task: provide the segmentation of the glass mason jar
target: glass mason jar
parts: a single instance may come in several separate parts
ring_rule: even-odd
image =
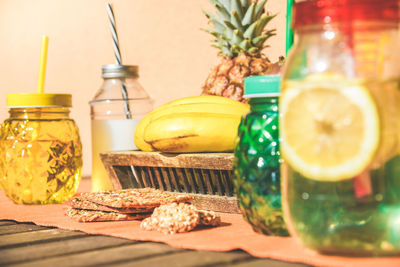
[[[0,152],[0,190],[4,189],[3,188],[2,185],[2,181],[4,173],[4,161],[2,157],[1,150]],[[3,137],[3,125],[4,124],[0,123],[0,143]],[[0,151],[1,149],[1,143],[0,145]]]
[[[234,154],[234,162],[233,166],[235,191],[239,207],[244,217],[252,226],[254,231],[269,235],[276,235],[287,236],[288,234],[284,221],[281,206],[280,175],[280,161],[279,142],[278,121],[279,117],[278,108],[278,98],[280,94],[280,75],[269,75],[265,76],[258,76],[248,77],[244,79],[245,93],[244,97],[249,98],[250,111],[242,120],[238,129],[238,136]]]
[[[283,74],[282,91],[279,108],[281,113],[280,127],[282,166],[282,188],[284,213],[290,234],[294,236],[306,247],[322,253],[357,255],[391,255],[400,253],[400,94],[400,63],[398,21],[399,9],[397,0],[312,0],[295,4],[294,28],[296,40],[288,58]]]
[[[134,142],[134,132],[139,121],[149,112],[153,109],[153,101],[140,84],[138,80],[138,66],[120,65],[115,65],[111,64],[102,66],[102,72],[103,82],[101,86],[90,103],[91,113],[92,153],[92,191],[110,190],[113,189],[112,183],[100,158],[100,153],[110,151],[132,150],[137,149]]]
[[[80,183],[82,167],[82,147],[78,129],[73,119],[69,117],[71,102],[71,95],[67,94],[7,94],[7,103],[9,107],[9,118],[4,121],[2,127],[2,134],[0,142],[1,164],[2,172],[1,183],[7,196],[16,203],[23,204],[38,204],[61,203],[74,195]]]

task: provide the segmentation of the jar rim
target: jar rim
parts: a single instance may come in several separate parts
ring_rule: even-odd
[[[339,23],[350,23],[364,21],[371,21],[390,22],[399,23],[399,0],[315,0],[309,0],[307,1],[296,2],[294,5],[293,28],[296,28],[309,25]]]

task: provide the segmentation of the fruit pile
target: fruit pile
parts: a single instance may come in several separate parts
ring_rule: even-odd
[[[205,14],[209,20],[210,29],[206,30],[214,37],[213,44],[219,51],[220,63],[213,68],[206,80],[202,88],[203,94],[223,96],[243,102],[247,102],[247,98],[243,98],[244,89],[243,82],[245,77],[251,76],[273,74],[279,73],[283,64],[283,56],[277,62],[273,63],[262,53],[263,49],[269,46],[265,44],[269,38],[275,35],[276,29],[266,29],[270,21],[276,16],[265,11],[265,5],[268,0],[239,1],[211,0],[216,10],[216,15],[205,11]]]
[[[249,76],[273,74],[279,73],[283,64],[283,58],[279,59],[277,63],[272,63],[262,52],[266,46],[266,41],[275,34],[275,29],[266,29],[267,25],[276,16],[264,11],[267,0],[239,1],[230,1],[214,0],[210,2],[215,6],[216,14],[205,11],[211,27],[207,31],[214,37],[213,46],[219,49],[221,62],[212,69],[202,88],[202,96],[189,97],[173,101],[158,108],[146,116],[136,128],[134,140],[137,147],[143,151],[180,152],[218,152],[233,151],[236,136],[241,117],[249,111],[249,106],[240,102],[248,102],[243,96],[244,91],[243,84],[244,78]]]
[[[249,110],[249,105],[228,98],[217,96],[209,96],[203,95],[183,98],[172,101],[157,108],[145,116],[138,125],[135,131],[134,140],[137,147],[143,151],[156,151],[177,153],[188,152],[222,152],[233,151],[238,128],[242,115],[246,114]]]

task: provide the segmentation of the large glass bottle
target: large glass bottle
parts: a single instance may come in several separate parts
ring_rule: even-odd
[[[38,204],[61,203],[74,195],[78,188],[81,179],[82,165],[82,147],[78,129],[73,119],[69,117],[71,102],[71,95],[65,94],[34,93],[36,94],[7,94],[7,103],[10,108],[9,113],[9,118],[4,121],[0,143],[0,167],[2,172],[1,183],[7,196],[17,204]]]
[[[288,59],[283,73],[282,92],[279,109],[281,114],[280,127],[282,166],[284,213],[290,233],[307,247],[322,253],[357,255],[388,255],[400,253],[400,123],[399,119],[400,111],[400,62],[398,21],[399,9],[397,0],[312,0],[295,3],[294,24],[296,40]]]
[[[92,191],[111,190],[113,186],[100,158],[100,153],[110,151],[132,150],[137,149],[134,143],[134,132],[137,124],[153,107],[153,101],[140,84],[138,80],[138,66],[120,65],[109,64],[102,67],[102,72],[103,82],[101,86],[90,103],[91,113],[92,153]]]
[[[233,167],[235,191],[238,201],[239,207],[244,217],[252,226],[254,231],[269,235],[276,235],[287,236],[288,234],[283,217],[281,206],[280,160],[278,124],[279,115],[278,108],[278,100],[280,93],[280,87],[281,75],[266,75],[264,76],[258,76],[248,77],[244,79],[245,91],[245,97],[249,98],[250,112],[244,116],[239,126]]]

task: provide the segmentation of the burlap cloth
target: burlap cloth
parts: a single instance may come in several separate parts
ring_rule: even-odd
[[[227,251],[241,249],[256,257],[263,257],[286,261],[303,263],[320,266],[380,266],[384,267],[391,266],[400,266],[400,257],[363,258],[355,257],[344,257],[319,255],[306,250],[297,243],[292,237],[273,237],[255,233],[247,222],[238,214],[221,214],[223,226],[198,230],[183,234],[165,235],[157,232],[140,230],[140,221],[105,222],[87,223],[78,223],[65,216],[63,211],[67,206],[63,204],[53,205],[17,205],[7,198],[2,190],[0,190],[0,219],[13,220],[20,222],[32,222],[38,225],[57,227],[63,229],[84,231],[89,234],[97,234],[113,236],[135,240],[163,242],[177,248],[217,251]],[[79,191],[90,191],[90,179],[83,179]]]

